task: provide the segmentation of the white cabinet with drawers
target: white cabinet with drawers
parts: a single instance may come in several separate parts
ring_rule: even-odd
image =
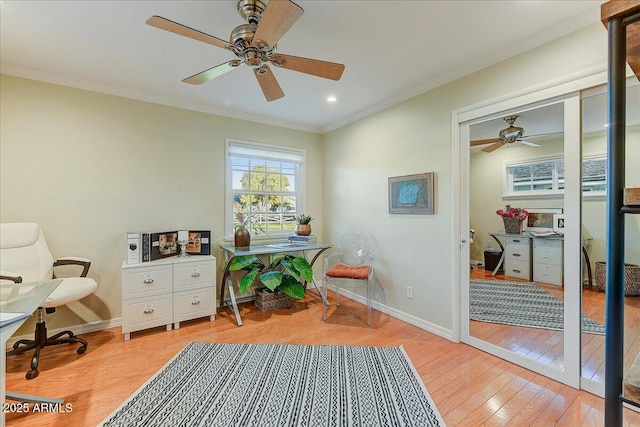
[[[557,285],[562,285],[563,281],[563,244],[562,240],[556,239],[533,239],[533,281],[547,283]]]
[[[531,264],[530,260],[531,256],[530,245],[530,239],[522,237],[507,237],[506,239],[504,265],[505,276],[509,276],[527,280],[531,280]]]
[[[215,296],[215,256],[191,256],[186,258],[173,257],[140,264],[128,264],[124,261],[121,268],[122,282],[122,331],[125,340],[130,340],[130,332],[165,325],[168,332],[174,327],[178,330],[180,322],[209,315],[214,320],[216,303]]]

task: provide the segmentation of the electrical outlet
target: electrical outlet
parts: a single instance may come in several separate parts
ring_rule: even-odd
[[[407,298],[412,299],[413,299],[413,288],[411,286],[407,286],[407,290],[406,288],[407,294]]]

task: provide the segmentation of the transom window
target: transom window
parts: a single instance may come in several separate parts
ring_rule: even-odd
[[[505,172],[505,195],[509,196],[544,195],[550,195],[563,194],[565,182],[563,157],[558,157],[506,163]],[[582,171],[582,184],[583,192],[592,195],[606,195],[607,178],[606,173],[606,155],[584,157]]]
[[[226,217],[226,234],[230,235],[243,218],[253,237],[266,237],[292,233],[295,227],[295,217],[302,209],[302,172],[304,164],[304,151],[293,149],[239,141],[227,140],[227,194]]]

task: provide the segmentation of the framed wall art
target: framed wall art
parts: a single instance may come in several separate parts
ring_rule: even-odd
[[[537,232],[547,232],[554,231],[554,215],[562,214],[564,211],[560,208],[525,208],[528,212],[528,216],[524,222],[524,231]]]
[[[435,213],[434,199],[434,172],[409,175],[388,178],[388,182],[389,214],[410,214],[431,215]]]

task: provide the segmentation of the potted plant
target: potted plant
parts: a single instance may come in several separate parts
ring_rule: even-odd
[[[309,236],[311,233],[311,228],[310,223],[313,219],[313,218],[302,213],[302,214],[295,217],[296,222],[296,226],[295,233],[302,236]]]
[[[505,232],[509,234],[520,234],[522,230],[522,223],[528,216],[528,211],[524,209],[520,208],[515,208],[509,205],[506,205],[506,208],[497,210],[495,213],[502,217],[505,228]]]
[[[313,281],[313,272],[311,266],[305,257],[288,254],[277,256],[267,267],[258,257],[253,255],[237,256],[233,258],[229,267],[229,271],[246,271],[245,275],[239,280],[239,289],[242,294],[257,280],[265,287],[256,289],[256,304],[262,311],[290,306],[292,298],[303,299],[305,291],[303,283]]]

